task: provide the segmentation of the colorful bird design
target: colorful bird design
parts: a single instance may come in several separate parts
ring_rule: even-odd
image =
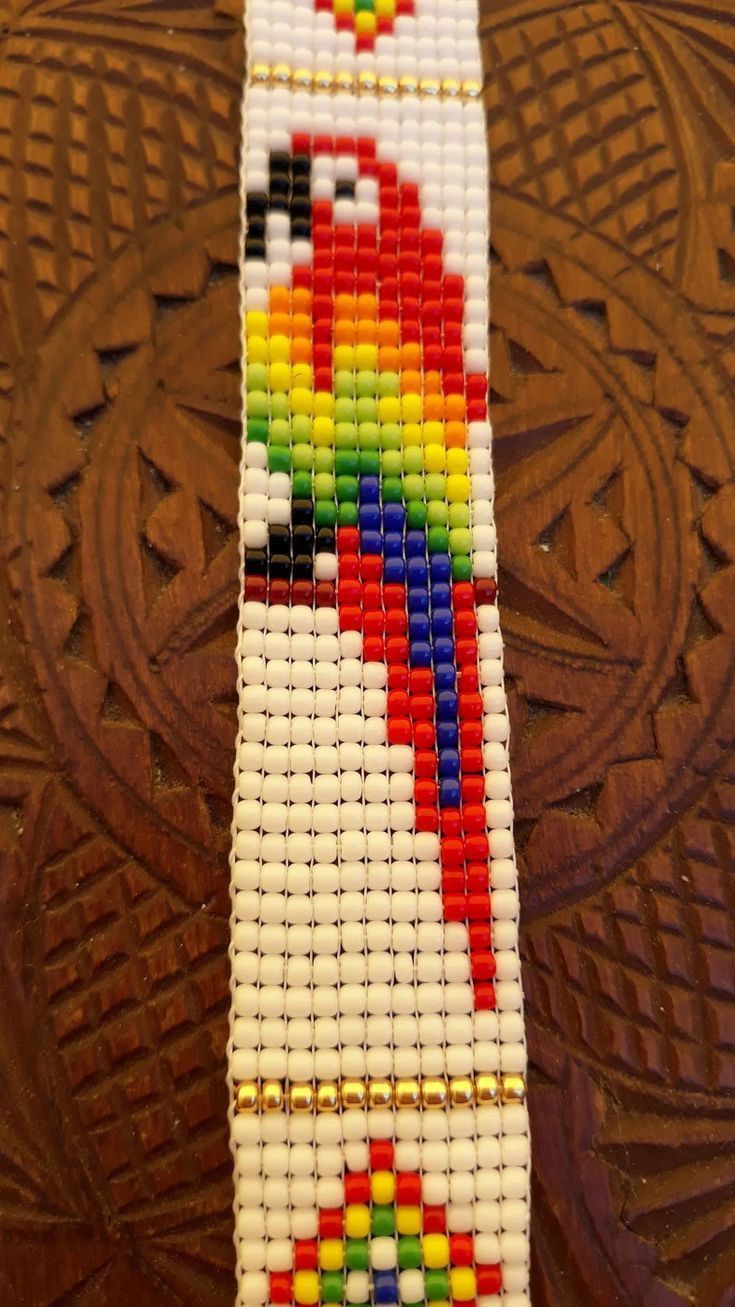
[[[334,12],[336,31],[354,31],[356,38],[356,48],[359,52],[374,49],[376,38],[393,32],[396,17],[414,14],[414,0],[315,0],[315,8],[317,12],[321,11]]]

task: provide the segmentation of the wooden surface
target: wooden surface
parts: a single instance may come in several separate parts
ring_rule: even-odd
[[[223,1061],[227,1007],[227,858],[234,723],[235,517],[239,423],[236,167],[241,48],[236,0],[21,0],[4,5],[0,38],[0,398],[1,460],[0,661],[0,1300],[4,1307],[232,1307],[231,1193]],[[735,1300],[734,667],[735,225],[735,12],[730,0],[485,0],[483,26],[493,178],[493,381],[503,615],[514,729],[513,762],[525,909],[525,976],[533,1064],[535,1307],[731,1307]]]

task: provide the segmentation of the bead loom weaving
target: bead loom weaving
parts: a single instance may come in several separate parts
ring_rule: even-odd
[[[487,166],[475,0],[252,0],[247,14],[250,73],[244,108],[242,292],[245,426],[241,487],[242,596],[238,640],[240,714],[233,838],[232,1012],[230,1058],[239,1303],[479,1304],[527,1307],[529,1150],[507,718],[495,582],[496,547],[487,387]]]

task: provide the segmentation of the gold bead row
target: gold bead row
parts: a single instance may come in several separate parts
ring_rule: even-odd
[[[421,98],[460,99],[478,99],[482,92],[482,83],[476,79],[416,77],[410,74],[401,76],[379,75],[371,71],[363,71],[357,74],[324,70],[313,71],[306,68],[294,68],[286,64],[255,64],[250,71],[250,82],[255,85],[281,86],[308,91],[341,92],[395,97],[400,96],[417,96]]]
[[[292,1112],[336,1112],[341,1109],[412,1108],[435,1109],[522,1101],[527,1091],[523,1075],[507,1073],[499,1076],[489,1073],[474,1076],[446,1078],[430,1077],[419,1079],[344,1079],[340,1081],[298,1082],[285,1083],[279,1080],[245,1081],[237,1085],[235,1091],[235,1110],[239,1113],[271,1112],[288,1110]]]

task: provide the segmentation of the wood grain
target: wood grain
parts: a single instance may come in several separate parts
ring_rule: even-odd
[[[226,1139],[227,857],[234,717],[233,636],[237,581],[236,507],[239,395],[236,271],[240,20],[236,0],[25,0],[0,10],[0,541],[0,914],[3,1017],[0,1027],[0,1301],[12,1307],[206,1307],[233,1302],[229,1153]],[[514,730],[514,775],[525,906],[525,970],[534,1085],[536,1307],[733,1307],[735,1274],[735,849],[735,544],[735,143],[735,13],[727,0],[484,0],[482,25],[492,169],[492,369],[503,611]]]

